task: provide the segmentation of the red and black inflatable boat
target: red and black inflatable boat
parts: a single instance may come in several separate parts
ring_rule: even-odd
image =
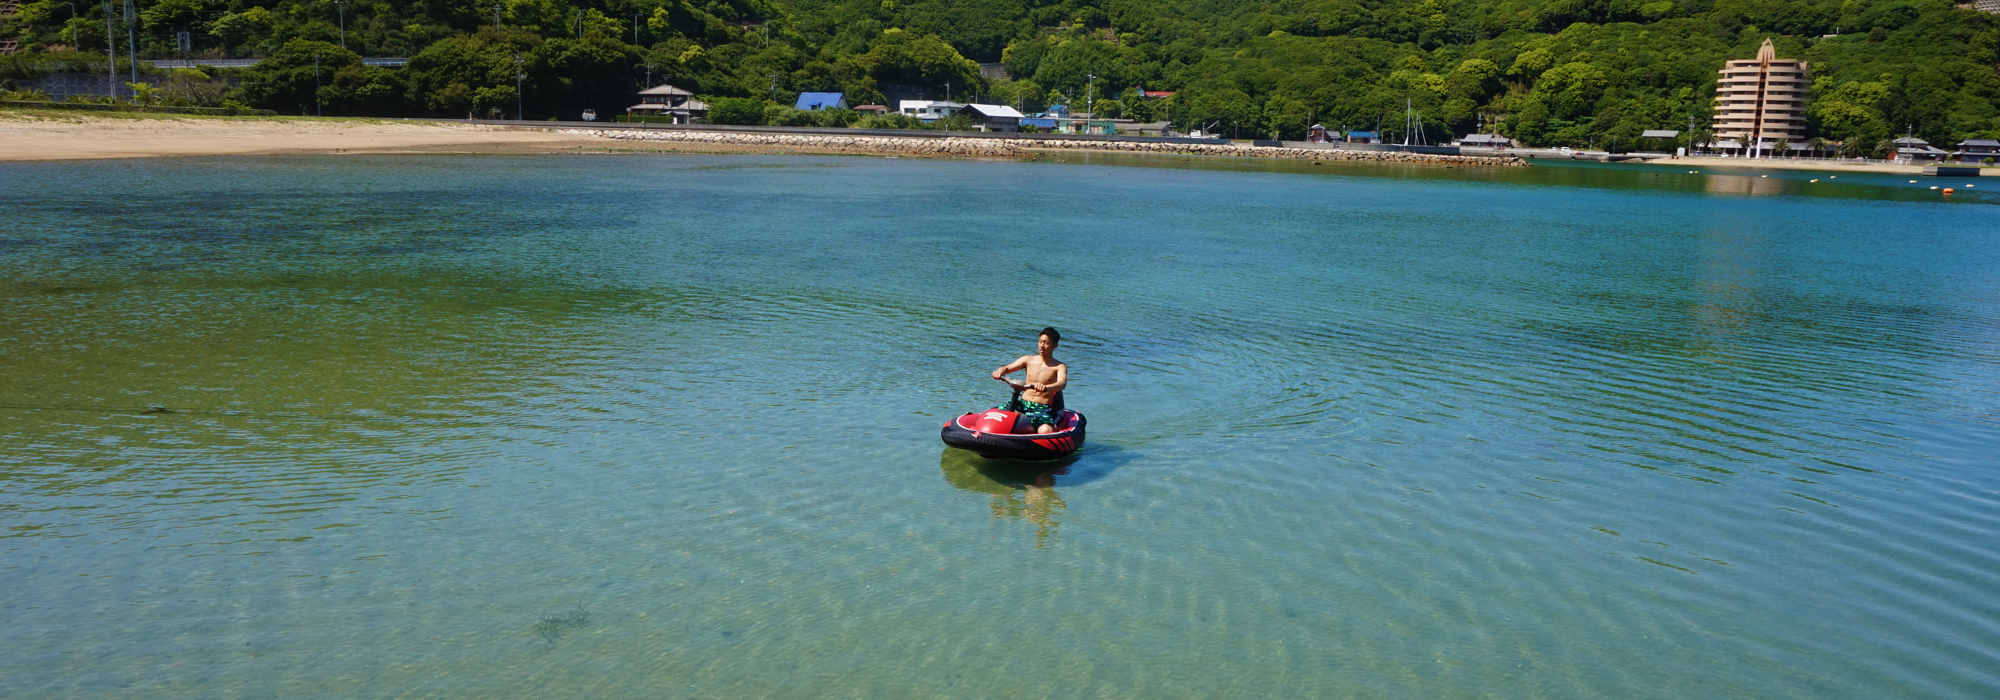
[[[942,427],[941,438],[947,445],[973,451],[987,458],[1040,461],[1058,459],[1072,455],[1081,448],[1085,440],[1086,418],[1075,411],[1059,409],[1053,433],[1035,433],[1035,426],[1016,412],[995,408],[984,411],[964,414],[949,421]]]

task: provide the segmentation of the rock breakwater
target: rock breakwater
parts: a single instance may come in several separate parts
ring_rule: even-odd
[[[1238,144],[1204,144],[1016,138],[916,137],[659,130],[598,129],[563,129],[565,133],[620,140],[675,143],[812,153],[1009,158],[1030,156],[1042,152],[1071,150],[1294,159],[1324,161],[1352,161],[1510,166],[1527,166],[1526,160],[1513,156],[1438,155],[1395,151],[1374,151],[1250,146]]]

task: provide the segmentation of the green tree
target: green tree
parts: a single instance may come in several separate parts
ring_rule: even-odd
[[[1809,115],[1817,123],[1819,132],[1840,140],[1856,144],[1872,144],[1887,137],[1891,130],[1881,107],[1891,99],[1891,88],[1887,83],[1876,81],[1850,81],[1823,94],[1809,106]]]
[[[158,98],[156,87],[149,83],[124,83],[133,95],[132,102],[144,106],[152,106],[157,102]]]
[[[513,86],[478,87],[474,92],[472,99],[473,107],[478,115],[484,118],[507,118],[520,116],[517,110],[519,95]]]
[[[718,97],[709,99],[710,110],[708,116],[709,121],[718,124],[751,125],[764,123],[765,115],[765,103],[760,100],[749,98]]]
[[[341,68],[360,65],[361,57],[332,43],[302,39],[295,39],[286,43],[281,50],[246,70],[243,91],[252,104],[262,108],[297,114],[313,114],[320,95],[315,93],[315,86],[325,86]]]
[[[890,29],[882,32],[869,52],[861,58],[870,76],[879,83],[906,84],[951,91],[958,96],[968,95],[983,86],[978,64],[960,55],[952,46],[933,35],[920,36],[898,29]]]

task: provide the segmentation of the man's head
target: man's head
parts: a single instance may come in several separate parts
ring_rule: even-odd
[[[1061,339],[1060,333],[1052,327],[1046,327],[1040,331],[1038,338],[1038,351],[1043,354],[1047,354],[1053,351],[1059,343]]]

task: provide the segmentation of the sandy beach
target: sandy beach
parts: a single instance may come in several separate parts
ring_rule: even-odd
[[[84,113],[43,111],[0,111],[0,161],[22,161],[180,156],[334,153],[457,152],[478,153],[559,151],[608,141],[579,135],[466,124],[349,119],[185,117],[168,115],[99,115]]]
[[[1021,140],[924,135],[750,133],[578,128],[574,125],[504,125],[346,118],[189,117],[169,115],[0,110],[0,161],[24,161],[179,156],[401,153],[563,153],[678,152],[790,154],[861,154],[956,158],[1026,158],[1052,151],[1107,151],[1210,156],[1473,165],[1526,166],[1516,157],[1432,155],[1396,152],[1338,151],[1253,147],[1246,144],[1187,144]]]
[[[1010,144],[988,140],[885,139],[866,137],[820,137],[772,135],[622,132],[533,125],[511,126],[355,118],[247,117],[200,117],[146,114],[111,114],[40,110],[0,110],[0,161],[23,161],[185,156],[308,154],[418,153],[515,154],[577,152],[660,152],[840,154],[875,153],[941,157],[1024,157],[1041,150],[1167,150],[1208,155],[1342,159],[1338,153],[1293,154],[1231,146],[1190,148],[1123,144]],[[1723,168],[1800,170],[1867,173],[1920,174],[1924,166],[1872,163],[1836,163],[1810,160],[1683,157],[1647,160],[1644,164],[1688,169]],[[1361,151],[1345,155],[1375,159]]]

